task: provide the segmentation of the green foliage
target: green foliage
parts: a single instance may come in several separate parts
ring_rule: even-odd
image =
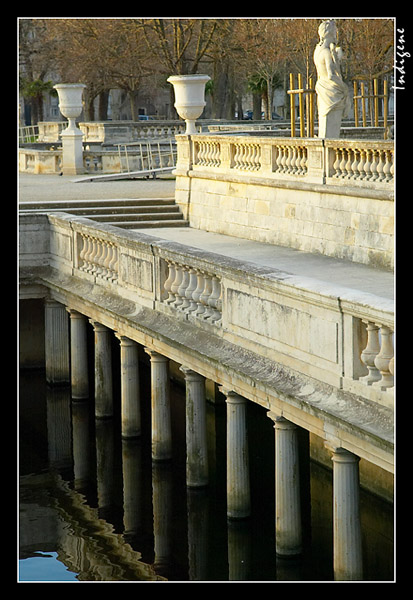
[[[53,87],[53,82],[49,80],[50,81],[43,81],[38,79],[31,81],[25,78],[20,78],[19,86],[22,96],[26,98],[40,98],[44,93],[48,93],[53,96],[57,96],[57,91]]]

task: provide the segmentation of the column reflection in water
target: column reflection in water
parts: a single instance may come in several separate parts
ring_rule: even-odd
[[[47,421],[48,453],[50,466],[60,471],[72,468],[72,443],[71,420],[71,405],[70,386],[62,387],[58,386],[54,387],[47,386],[46,390],[47,406]]]
[[[98,502],[100,517],[108,513],[113,504],[114,496],[114,440],[113,421],[110,419],[95,419],[96,451],[96,468],[97,486]]]
[[[208,565],[208,529],[209,525],[208,514],[208,494],[206,490],[187,487],[187,507],[188,529],[188,552],[189,574],[189,580],[200,581],[207,579]]]
[[[78,490],[87,486],[90,478],[90,451],[89,428],[89,411],[90,409],[88,401],[80,401],[78,402],[72,402],[72,430],[74,474],[74,487]]]
[[[251,572],[251,538],[250,521],[240,521],[228,520],[228,555],[229,577],[229,581],[241,580],[249,580]]]
[[[168,572],[171,562],[171,544],[172,514],[172,475],[170,465],[167,463],[153,461],[152,466],[152,492],[153,514],[154,548],[154,568],[158,574],[168,577]]]
[[[137,439],[130,440],[122,439],[122,462],[123,484],[123,504],[124,514],[123,518],[124,528],[124,532],[126,539],[132,539],[141,534],[142,528],[142,450],[141,441]]]

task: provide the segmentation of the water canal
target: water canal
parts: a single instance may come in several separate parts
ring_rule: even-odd
[[[171,379],[171,396],[174,457],[164,464],[153,464],[151,458],[150,421],[150,369],[143,352],[140,368],[142,437],[135,441],[123,441],[120,434],[120,397],[115,393],[115,414],[112,420],[95,420],[92,388],[90,401],[72,402],[69,388],[51,388],[46,383],[44,369],[23,369],[20,374],[19,447],[19,491],[20,501],[18,581],[61,581],[65,582],[124,581],[224,582],[237,581],[272,582],[286,581],[333,582],[332,541],[332,472],[314,461],[301,461],[302,512],[304,535],[304,554],[298,559],[280,559],[275,553],[274,512],[274,429],[263,408],[250,402],[248,406],[248,435],[250,459],[252,512],[250,519],[228,522],[226,515],[226,402],[208,402],[208,424],[210,485],[202,490],[188,490],[185,480],[185,392],[182,381]],[[372,494],[361,491],[364,581],[393,581],[393,506]],[[120,390],[119,341],[113,338],[114,390]],[[308,452],[308,435],[303,431],[301,443],[303,459]]]

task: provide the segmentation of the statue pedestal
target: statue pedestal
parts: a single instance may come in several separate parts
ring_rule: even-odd
[[[327,115],[319,118],[319,123],[318,138],[325,138],[336,139],[340,137],[340,132],[343,113],[342,110],[335,110],[337,111],[332,111]]]

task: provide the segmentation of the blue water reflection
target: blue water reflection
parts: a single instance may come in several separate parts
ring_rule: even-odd
[[[63,563],[59,561],[57,552],[43,552],[37,551],[34,556],[19,560],[19,582],[27,582],[70,581],[74,582],[77,581],[77,574],[68,570]]]

